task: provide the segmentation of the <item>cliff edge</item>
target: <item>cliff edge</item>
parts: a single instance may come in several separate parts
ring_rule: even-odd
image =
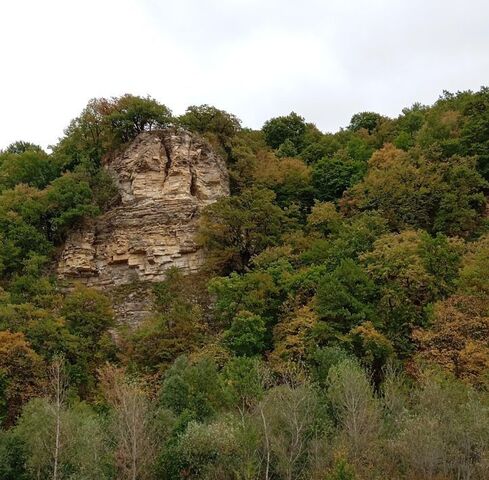
[[[166,129],[141,134],[120,154],[106,161],[105,166],[117,185],[120,195],[120,203],[102,215],[84,225],[67,239],[58,264],[58,275],[65,279],[77,279],[91,286],[108,287],[137,282],[151,282],[164,280],[166,270],[176,266],[188,274],[197,271],[204,261],[203,253],[195,243],[198,217],[202,208],[223,196],[229,195],[229,180],[224,160],[200,137],[180,129]]]

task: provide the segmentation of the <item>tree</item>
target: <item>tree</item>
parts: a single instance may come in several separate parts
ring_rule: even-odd
[[[487,298],[476,296],[466,296],[456,295],[435,304],[431,316],[430,328],[419,329],[414,332],[414,338],[419,342],[420,350],[419,357],[439,365],[444,369],[459,377],[476,384],[484,381],[483,375],[489,371],[489,303]]]
[[[67,478],[67,472],[73,470],[77,472],[80,478],[88,478],[81,474],[86,471],[90,474],[101,474],[101,466],[94,457],[87,458],[85,440],[84,436],[89,435],[93,448],[98,449],[98,458],[103,458],[103,449],[100,443],[101,439],[98,422],[92,422],[86,414],[80,415],[84,410],[69,409],[67,404],[68,382],[65,370],[65,361],[63,356],[56,355],[49,368],[47,389],[49,394],[44,398],[31,401],[23,412],[15,431],[25,444],[29,455],[26,464],[28,469],[38,477],[49,478],[56,480]]]
[[[173,463],[178,465],[178,472],[174,472],[181,478],[183,477],[194,480],[217,478],[235,478],[233,474],[240,469],[240,450],[235,426],[223,418],[207,423],[190,422],[186,430],[178,439],[177,445],[172,451]]]
[[[372,322],[367,321],[354,328],[349,332],[348,339],[351,345],[351,350],[364,366],[368,368],[372,373],[374,382],[378,385],[383,375],[383,370],[390,360],[394,359],[394,348],[390,340],[377,329]]]
[[[324,328],[333,336],[347,333],[354,327],[367,320],[375,320],[373,304],[376,294],[376,288],[366,271],[352,260],[344,260],[334,271],[325,275],[320,281],[316,296],[316,310],[320,320],[327,323],[327,325],[318,324],[317,330]]]
[[[57,480],[60,478],[59,467],[61,453],[64,446],[61,441],[62,415],[65,405],[65,401],[67,386],[68,386],[64,367],[64,359],[61,355],[54,358],[50,368],[50,385],[52,392],[52,403],[54,412],[55,422],[54,447],[53,458],[53,470],[52,479]]]
[[[150,131],[154,129],[163,128],[169,125],[172,120],[172,114],[169,108],[159,103],[154,99],[150,97],[140,97],[128,94],[126,94],[120,97],[112,99],[112,108],[107,118],[109,124],[118,142],[123,143],[128,142],[144,131]]]
[[[22,407],[28,400],[38,394],[41,388],[42,372],[42,359],[33,351],[22,333],[13,333],[9,331],[0,331],[0,371],[3,372],[3,380],[6,384],[4,396],[7,404],[6,413],[5,424],[10,426],[14,422]]]
[[[68,327],[72,333],[81,337],[85,337],[93,343],[97,343],[105,332],[114,325],[114,313],[109,300],[104,294],[97,290],[85,286],[81,284],[76,284],[71,292],[66,295],[61,312],[67,321]]]
[[[324,157],[333,157],[337,151],[341,148],[341,144],[334,134],[323,134],[317,141],[307,142],[307,146],[301,151],[300,156],[308,165],[312,165]]]
[[[477,155],[477,160],[478,170],[486,180],[489,180],[489,87],[482,87],[480,91],[474,94],[464,109],[465,122],[461,134],[461,142],[466,154],[471,155]]]
[[[296,151],[300,152],[303,146],[305,133],[306,133],[306,125],[304,119],[300,116],[293,112],[292,112],[287,116],[283,116],[270,119],[263,125],[262,129],[267,145],[274,149],[278,149],[284,142],[289,141]]]
[[[264,320],[259,316],[246,311],[241,311],[233,320],[229,329],[224,332],[224,343],[236,356],[251,356],[259,354],[263,352],[265,345],[265,336],[266,330]]]
[[[63,240],[68,231],[84,219],[96,216],[100,212],[94,201],[93,193],[87,180],[84,176],[77,173],[68,173],[53,181],[44,194],[49,218],[50,237],[58,241]]]
[[[24,443],[13,429],[11,429],[6,431],[0,430],[0,478],[3,480],[28,480],[30,478],[26,469],[27,458],[27,454]]]
[[[226,272],[233,270],[241,272],[247,269],[252,258],[269,246],[278,244],[282,234],[287,229],[288,220],[284,211],[274,204],[275,194],[269,190],[254,188],[242,192],[239,196],[225,197],[206,207],[202,213],[199,233],[200,243],[207,249],[210,262],[220,270]]]
[[[101,292],[77,283],[72,291],[68,293],[64,299],[61,311],[64,318],[66,327],[72,339],[68,344],[66,352],[69,364],[67,369],[72,383],[77,386],[82,394],[94,387],[96,371],[102,363],[111,359],[111,354],[115,349],[112,338],[108,335],[109,330],[114,324],[114,314],[109,299]]]
[[[338,233],[342,226],[343,219],[332,202],[316,202],[312,208],[310,213],[307,218],[307,226],[309,230],[316,231],[326,236],[333,233]]]
[[[18,185],[14,189],[5,191],[0,194],[0,274],[7,278],[20,271],[24,268],[24,263],[32,254],[49,255],[53,248],[47,238],[45,220],[45,209],[43,193],[34,188],[23,185]]]
[[[184,127],[201,134],[210,133],[217,135],[223,146],[226,146],[229,140],[241,130],[241,121],[235,116],[223,110],[218,109],[215,107],[205,104],[198,106],[189,106],[184,114],[178,117],[178,122]]]
[[[225,366],[221,374],[225,388],[230,397],[231,403],[239,409],[243,423],[244,421],[245,413],[251,410],[261,398],[263,394],[263,386],[260,361],[255,358],[245,357],[233,357]]]
[[[47,398],[37,398],[30,401],[24,409],[17,425],[13,430],[24,446],[26,459],[25,465],[30,478],[39,478],[46,479],[57,478],[61,480],[71,478],[76,478],[82,480],[90,480],[94,478],[103,480],[111,478],[107,447],[108,440],[103,431],[101,419],[93,413],[87,405],[77,404],[69,408],[64,407],[59,410],[60,422],[59,436],[56,426],[58,413],[53,403]],[[53,456],[56,451],[56,441],[59,437],[62,448],[58,450],[58,457]],[[53,468],[57,457],[57,469]]]
[[[363,129],[367,130],[369,134],[373,133],[373,132],[385,118],[381,115],[377,113],[373,112],[362,112],[353,115],[351,119],[350,124],[347,128],[353,131],[357,131]]]
[[[308,456],[313,439],[321,433],[321,411],[316,392],[308,385],[299,385],[294,387],[288,384],[284,384],[270,389],[258,406],[258,413],[261,418],[264,445],[265,465],[265,478],[268,479],[270,470],[276,470],[280,477],[289,480],[295,479],[303,472],[307,470],[308,464]]]
[[[334,467],[331,471],[326,478],[326,480],[355,480],[355,476],[354,471],[350,465],[343,459],[337,461]]]
[[[429,371],[423,373],[419,383],[410,394],[414,400],[407,415],[401,415],[395,434],[390,442],[389,457],[401,460],[397,468],[413,473],[410,478],[436,479],[441,478],[458,478],[466,480],[487,477],[489,470],[486,459],[488,454],[489,428],[487,404],[487,396],[448,376],[443,376]]]
[[[276,202],[283,208],[289,208],[293,205],[299,206],[302,211],[307,211],[312,204],[313,190],[311,186],[310,169],[302,160],[295,158],[278,158],[270,152],[257,155],[257,160],[254,172],[254,185],[260,187],[267,188],[275,192],[276,196]]]
[[[489,270],[489,234],[485,234],[476,241],[468,245],[468,252],[463,256],[460,271],[460,276],[458,282],[458,288],[461,293],[472,295],[477,295],[484,296],[489,295],[489,278],[487,274]]]
[[[150,97],[140,97],[127,94],[120,97],[91,99],[79,116],[72,121],[65,131],[65,135],[54,148],[53,155],[69,170],[73,170],[81,164],[87,164],[96,168],[100,167],[102,157],[122,144],[131,140],[140,133],[146,131],[167,126],[172,121],[171,112],[168,108]]]
[[[17,154],[21,154],[27,151],[43,152],[43,150],[40,146],[27,141],[15,141],[6,148],[5,151],[6,153]]]
[[[112,426],[116,447],[116,466],[120,480],[143,480],[151,477],[153,464],[155,459],[157,443],[154,436],[153,425],[153,408],[143,387],[135,381],[129,381],[125,375],[124,370],[108,365],[99,370],[100,384],[105,398],[112,411]]]
[[[59,170],[53,159],[41,150],[27,149],[23,152],[17,153],[5,153],[0,155],[0,190],[16,187],[15,185],[22,183],[41,189],[45,187],[58,176]]]
[[[165,281],[153,284],[152,293],[154,305],[153,314],[146,319],[135,329],[129,329],[125,337],[128,346],[123,350],[132,364],[140,371],[146,373],[161,373],[171,365],[179,356],[195,352],[203,343],[206,333],[206,326],[204,314],[208,307],[209,301],[205,276],[197,274],[193,275],[184,275],[177,268],[167,270]]]
[[[217,412],[219,408],[226,404],[220,379],[215,363],[210,359],[205,357],[192,365],[186,357],[182,356],[178,358],[166,373],[159,395],[160,404],[164,407],[170,409],[176,414],[184,417],[188,420],[193,419],[200,421],[210,418]]]
[[[277,315],[281,305],[286,297],[285,285],[281,285],[280,279],[275,278],[274,274],[281,270],[285,276],[292,271],[292,265],[284,261],[282,265],[277,265],[274,272],[263,269],[255,269],[241,275],[233,273],[227,277],[216,277],[209,282],[209,289],[215,296],[214,312],[217,320],[225,327],[229,327],[232,321],[240,311],[248,311],[263,318],[267,324],[272,322]]]
[[[409,343],[410,333],[413,327],[422,325],[426,320],[425,314],[427,305],[449,294],[454,291],[456,275],[460,262],[463,245],[460,240],[440,236],[433,238],[424,232],[407,230],[398,234],[385,234],[375,241],[373,250],[362,255],[362,260],[367,272],[376,283],[380,294],[378,311],[385,326],[385,331],[398,350],[405,353],[412,347]]]
[[[368,461],[368,456],[374,452],[375,444],[380,426],[380,411],[373,392],[373,388],[367,375],[355,361],[346,360],[330,368],[328,376],[328,388],[327,395],[333,409],[334,416],[339,424],[342,443],[348,454],[348,459],[357,464]]]
[[[363,180],[346,192],[341,202],[344,211],[367,210],[377,209],[387,220],[392,228],[398,230],[409,227],[422,228],[430,232],[439,232],[451,235],[467,236],[477,230],[481,222],[481,214],[485,206],[483,191],[486,183],[476,170],[474,158],[452,157],[445,161],[413,156],[388,144],[374,153],[368,163],[368,171]]]
[[[312,181],[315,191],[315,198],[320,201],[331,201],[339,199],[344,191],[348,189],[354,182],[358,180],[365,169],[365,164],[349,159],[344,159],[337,156],[333,157],[324,157],[314,164],[312,171]]]
[[[274,348],[269,357],[269,360],[274,369],[279,372],[283,373],[291,362],[298,363],[304,362],[310,352],[311,347],[313,343],[313,333],[318,321],[317,315],[309,304],[297,308],[279,320],[273,330],[273,342]]]

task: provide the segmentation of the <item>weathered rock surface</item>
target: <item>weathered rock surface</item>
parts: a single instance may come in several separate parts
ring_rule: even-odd
[[[224,161],[199,137],[183,130],[167,129],[160,131],[140,134],[121,155],[107,161],[106,167],[118,186],[121,199],[120,204],[83,227],[68,238],[58,264],[58,275],[63,278],[80,280],[89,285],[110,287],[136,282],[151,282],[164,280],[166,271],[171,267],[178,267],[188,274],[197,271],[203,262],[203,253],[195,244],[198,215],[203,207],[230,193],[228,175]]]

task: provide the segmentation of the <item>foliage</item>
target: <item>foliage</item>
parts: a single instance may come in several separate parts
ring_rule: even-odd
[[[275,194],[269,190],[254,188],[243,192],[238,196],[226,197],[207,207],[202,214],[200,229],[200,241],[208,252],[210,261],[216,269],[226,272],[234,270],[242,272],[249,266],[251,259],[267,247],[276,245],[287,228],[289,223],[286,213],[274,203]]]
[[[5,405],[5,424],[10,425],[14,422],[22,407],[29,399],[40,392],[42,377],[42,359],[33,351],[22,333],[12,333],[9,331],[0,331],[0,371],[2,372],[3,394]]]
[[[224,332],[224,341],[226,346],[237,356],[252,356],[261,353],[265,346],[265,334],[266,330],[264,320],[259,316],[242,310],[233,320],[229,329]]]
[[[365,169],[365,163],[349,159],[343,159],[335,156],[331,158],[326,156],[315,163],[312,172],[312,182],[315,189],[315,197],[321,201],[330,201],[339,199],[345,190],[346,190],[354,183],[360,179]]]
[[[202,134],[212,134],[217,136],[221,146],[229,148],[229,141],[241,130],[241,122],[236,116],[212,106],[204,104],[199,106],[189,106],[184,114],[178,117],[178,123],[189,130]]]
[[[456,295],[434,305],[431,317],[430,328],[415,332],[415,337],[420,344],[421,349],[420,354],[423,358],[441,366],[458,377],[466,379],[476,384],[485,381],[484,375],[489,372],[489,302],[487,298]]]
[[[388,144],[383,149],[376,152],[369,161],[369,168],[364,180],[353,187],[342,200],[343,208],[348,209],[377,209],[388,221],[394,230],[411,227],[425,229],[431,232],[441,232],[452,235],[468,235],[476,231],[482,221],[481,213],[486,205],[482,190],[487,186],[476,170],[474,161],[470,158],[454,157],[444,162],[430,160],[423,157],[411,158],[409,154]]]
[[[49,153],[28,142],[15,142],[0,153],[0,422],[0,478],[7,480],[121,478],[142,479],[341,480],[393,478],[401,480],[481,480],[489,478],[489,286],[487,197],[489,175],[488,88],[477,91],[446,92],[431,106],[414,104],[392,119],[371,111],[354,114],[347,128],[327,134],[295,113],[269,119],[260,131],[242,127],[238,117],[210,105],[191,106],[176,119],[168,108],[150,97],[93,98]],[[230,176],[231,195],[203,208],[198,223],[198,241],[208,262],[200,272],[187,275],[170,268],[163,283],[123,285],[107,292],[56,279],[56,258],[66,237],[118,201],[118,191],[104,165],[138,134],[165,127],[176,131],[183,127],[200,135],[225,159]],[[147,296],[153,312],[137,326],[115,323],[112,303],[125,296]]]
[[[277,117],[267,121],[262,128],[266,143],[274,149],[279,149],[286,141],[290,148],[294,149],[296,153],[299,153],[303,145],[306,129],[306,125],[304,119],[293,111],[287,116]]]
[[[356,131],[360,129],[364,129],[371,133],[376,129],[384,117],[377,113],[373,112],[362,112],[356,114],[352,116],[349,127],[348,128],[353,131]]]
[[[59,175],[59,168],[46,153],[40,150],[28,148],[24,151],[18,150],[18,153],[8,153],[0,154],[0,191],[14,187],[19,184],[23,183],[39,189],[44,188]]]
[[[172,118],[171,111],[165,106],[150,97],[140,97],[127,94],[118,98],[114,97],[110,99],[102,98],[95,98],[90,100],[80,116],[73,120],[65,131],[65,135],[54,148],[54,155],[61,160],[69,170],[73,170],[76,166],[86,162],[98,167],[104,155],[122,144],[131,140],[140,133],[169,125]]]

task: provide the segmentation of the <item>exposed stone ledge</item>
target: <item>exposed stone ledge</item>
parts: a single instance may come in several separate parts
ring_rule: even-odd
[[[224,160],[214,152],[206,142],[199,137],[183,130],[169,129],[140,134],[123,153],[107,161],[105,166],[118,187],[121,199],[120,204],[82,227],[68,238],[57,265],[60,278],[80,280],[89,285],[100,287],[109,287],[137,282],[151,282],[164,280],[166,270],[174,266],[188,273],[196,272],[204,261],[203,253],[195,243],[198,217],[202,208],[222,196],[229,195],[229,180]]]

